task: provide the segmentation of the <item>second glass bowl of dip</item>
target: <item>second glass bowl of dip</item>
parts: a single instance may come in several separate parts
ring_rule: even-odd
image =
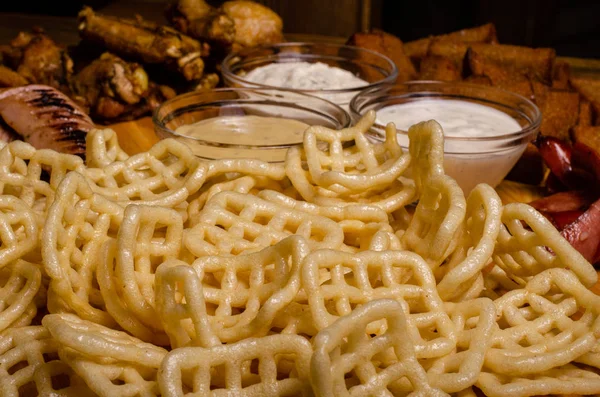
[[[465,83],[450,83],[427,81],[414,81],[379,90],[364,90],[351,101],[350,108],[352,118],[356,121],[370,109],[382,114],[383,109],[409,104],[413,106],[415,101],[429,101],[433,100],[462,101],[492,109],[491,113],[498,111],[515,121],[516,130],[503,132],[493,136],[448,136],[445,132],[444,145],[444,166],[446,173],[455,179],[467,195],[478,183],[486,183],[494,187],[500,183],[516,163],[524,151],[528,143],[535,139],[538,133],[541,121],[541,113],[535,104],[522,96],[496,88]],[[377,142],[385,138],[384,125],[379,116],[376,122],[369,132],[369,136]],[[398,143],[407,149],[409,143],[406,126],[398,126]],[[473,106],[472,110],[477,111],[478,106]],[[427,117],[422,122],[432,118]]]
[[[284,162],[288,148],[302,144],[304,130],[313,125],[319,125],[334,129],[340,129],[348,127],[351,121],[350,116],[340,107],[323,99],[302,94],[273,89],[224,88],[203,92],[194,92],[180,95],[165,102],[154,112],[153,119],[155,131],[159,138],[173,138],[188,145],[196,156],[205,159],[240,158],[254,158],[270,162]]]
[[[221,64],[224,83],[229,86],[242,87],[279,88],[321,97],[331,101],[347,109],[352,98],[362,90],[381,88],[396,81],[398,71],[393,61],[381,54],[373,51],[357,47],[330,43],[295,43],[291,42],[248,49],[228,55]],[[307,63],[313,65],[319,63],[332,67],[339,68],[364,81],[355,86],[344,88],[325,88],[311,89],[307,88],[307,81],[312,80],[310,75],[298,82],[302,87],[298,85],[282,84],[272,85],[251,81],[245,78],[249,73],[263,67],[271,67],[275,64],[290,64],[293,63]],[[294,75],[298,71],[286,70],[285,74]]]

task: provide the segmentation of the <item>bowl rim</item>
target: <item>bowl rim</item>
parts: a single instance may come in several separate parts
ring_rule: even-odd
[[[514,140],[538,133],[542,118],[542,114],[538,106],[524,96],[500,88],[462,82],[448,82],[429,80],[412,80],[395,85],[388,90],[382,89],[375,89],[363,90],[352,99],[349,107],[351,116],[353,119],[362,117],[358,104],[362,100],[366,101],[361,107],[378,103],[384,103],[390,100],[413,96],[433,99],[440,94],[445,99],[461,100],[472,99],[486,107],[485,103],[494,104],[507,108],[511,108],[523,115],[530,123],[516,132],[488,137],[468,137],[444,136],[444,141],[457,142],[487,142],[504,141],[508,139]],[[420,85],[434,87],[453,87],[466,88],[482,92],[489,92],[511,97],[521,102],[533,112],[532,118],[524,114],[522,109],[507,105],[495,100],[479,97],[475,95],[457,94],[427,90],[398,92],[390,94],[394,89],[405,86],[414,87]],[[374,123],[375,127],[383,129],[384,125]],[[407,131],[397,129],[397,132],[406,135]],[[462,152],[445,152],[455,154],[466,154]],[[489,151],[492,152],[501,151],[505,149]],[[378,134],[374,139],[379,139]],[[386,97],[386,101],[381,100]]]
[[[299,95],[311,100],[321,101],[337,109],[344,118],[344,122],[340,123],[340,128],[348,128],[352,123],[352,119],[348,112],[340,106],[326,99],[296,91],[277,88],[247,87],[224,87],[211,90],[207,92],[199,91],[188,92],[183,94],[178,95],[164,102],[153,111],[152,120],[154,126],[177,138],[182,138],[191,140],[205,146],[216,147],[227,149],[245,149],[276,150],[285,149],[302,144],[302,137],[297,143],[282,144],[262,145],[233,144],[216,142],[181,134],[167,127],[159,117],[159,112],[165,106],[182,99],[211,94],[217,92],[244,92],[248,91],[255,92],[270,92],[274,91]],[[292,107],[292,103],[281,103],[273,101],[272,104],[277,106]],[[320,116],[324,115],[338,122],[338,118],[330,115],[329,113],[318,113]],[[244,102],[244,99],[219,100],[219,102],[233,101],[238,102]],[[305,111],[312,111],[312,108],[300,107]],[[313,126],[308,124],[307,129]],[[214,101],[206,102],[208,104]]]
[[[229,79],[238,83],[243,84],[248,87],[284,89],[290,91],[310,94],[314,93],[337,94],[359,92],[364,90],[393,84],[396,80],[399,72],[395,63],[388,57],[378,52],[369,49],[343,44],[339,44],[332,42],[285,42],[268,45],[264,45],[245,49],[228,54],[221,63],[221,72],[225,83]],[[319,47],[317,46],[352,50],[365,53],[385,61],[390,68],[391,71],[388,76],[378,81],[361,86],[339,89],[297,89],[278,86],[273,86],[249,81],[242,78],[231,71],[229,65],[232,60],[246,52],[250,53],[273,48],[298,47]],[[298,59],[303,58],[307,60],[329,59],[338,60],[349,60],[350,58],[332,55],[305,54],[303,53],[289,53],[296,56],[289,56],[290,59],[294,58]],[[267,56],[260,56],[253,60],[264,58],[265,60],[274,59],[281,59],[280,54],[274,54]]]

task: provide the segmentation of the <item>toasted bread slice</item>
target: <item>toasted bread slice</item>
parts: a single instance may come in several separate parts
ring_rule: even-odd
[[[405,54],[402,41],[394,35],[389,34],[377,29],[369,33],[357,32],[348,39],[348,44],[375,51],[387,56],[393,61],[398,69],[398,77],[397,81],[401,82],[414,79],[417,75],[415,68],[407,55]]]

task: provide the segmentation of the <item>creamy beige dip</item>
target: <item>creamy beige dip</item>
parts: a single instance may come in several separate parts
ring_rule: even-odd
[[[228,116],[216,117],[204,120],[191,124],[178,127],[175,132],[191,139],[184,140],[196,155],[205,158],[213,159],[222,158],[256,158],[267,161],[283,161],[287,148],[275,149],[258,148],[257,146],[290,145],[302,143],[304,131],[310,126],[300,121],[286,118],[268,117],[248,115],[249,116]],[[218,145],[208,145],[195,141],[197,139],[213,143]],[[237,147],[227,147],[227,145],[237,145]],[[249,146],[247,148],[238,146]]]
[[[348,111],[347,106],[358,91],[343,92],[339,93],[331,92],[318,92],[323,91],[350,89],[358,89],[370,84],[347,70],[319,62],[312,63],[306,62],[278,62],[255,68],[247,73],[243,78],[253,83],[288,89],[317,91],[310,94],[336,103]]]
[[[491,107],[465,101],[438,99],[425,99],[401,104],[393,105],[379,110],[377,114],[377,123],[384,125],[391,122],[400,130],[407,131],[410,126],[422,121],[435,120],[443,127],[445,137],[452,138],[478,138],[495,137],[518,132],[522,128],[517,121],[507,114]],[[517,161],[525,149],[526,144],[506,148],[500,151],[490,151],[490,145],[485,143],[446,139],[444,147],[445,151],[444,164],[446,174],[454,178],[467,195],[478,183],[486,183],[494,187],[500,183]],[[408,147],[408,138],[406,134],[398,133],[398,141],[402,146]]]

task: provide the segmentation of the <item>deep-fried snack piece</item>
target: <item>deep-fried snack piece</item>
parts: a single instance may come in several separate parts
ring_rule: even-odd
[[[175,349],[168,353],[161,365],[158,376],[160,390],[163,397],[204,396],[274,397],[283,396],[297,396],[308,397],[313,395],[309,379],[310,361],[312,350],[309,342],[303,336],[277,334],[259,338],[248,338],[236,343],[215,346],[210,348],[190,347]]]
[[[434,276],[427,263],[416,254],[406,251],[387,251],[381,252],[367,251],[355,254],[346,253],[330,250],[320,250],[311,254],[302,262],[302,286],[306,294],[315,327],[319,330],[325,329],[344,316],[351,316],[356,308],[377,299],[392,299],[403,302],[402,310],[405,315],[407,323],[405,337],[411,339],[417,359],[443,357],[455,348],[456,338],[453,325],[443,307],[443,303],[436,290]],[[385,323],[377,322],[365,327],[368,334],[381,334],[385,329]]]
[[[589,126],[577,125],[572,132],[572,137],[574,141],[573,149],[574,159],[577,165],[593,172],[597,180],[600,180],[600,126]]]
[[[9,329],[0,334],[0,394],[4,397],[37,396],[72,396],[91,397],[95,395],[86,385],[82,379],[67,365],[58,359],[57,354],[59,343],[51,337],[48,331],[43,326],[30,326]]]
[[[580,97],[580,104],[578,116],[577,126],[582,127],[591,126],[593,121],[593,114],[592,103],[588,100],[583,97]]]
[[[38,149],[52,149],[60,152],[78,155],[84,158],[85,152],[85,141],[87,132],[94,128],[93,122],[70,98],[52,87],[40,85],[30,85],[6,90],[0,93],[0,117],[11,131]]]
[[[166,17],[176,29],[195,38],[207,40],[229,48],[234,41],[236,33],[234,20],[225,13],[222,9],[218,9],[211,6],[203,0],[177,0],[170,3],[165,11]]]
[[[352,35],[348,40],[347,44],[356,46],[367,49],[372,50],[387,56],[394,62],[398,70],[398,75],[397,82],[401,82],[416,79],[417,73],[408,56],[404,53],[403,44],[401,40],[395,36],[378,29],[375,29],[368,33],[364,32],[358,32]]]
[[[52,280],[50,288],[71,310],[85,319],[89,319],[99,324],[115,326],[115,321],[104,309],[104,303],[95,279],[95,270],[100,257],[102,243],[110,237],[114,237],[123,217],[123,208],[117,203],[94,193],[82,175],[72,171],[62,182],[56,192],[56,198],[49,209],[42,237],[42,254],[45,271]]]
[[[466,53],[466,57],[465,62],[468,67],[468,71],[474,75],[488,77],[492,85],[518,94],[527,98],[533,98],[533,89],[530,81],[525,74],[513,65],[507,66],[486,57],[475,51],[470,47]]]
[[[451,59],[441,56],[432,55],[424,57],[421,61],[419,78],[422,80],[451,81],[457,81],[461,80],[461,74],[460,69]]]
[[[502,203],[500,198],[492,187],[480,183],[470,193],[467,202],[466,216],[464,220],[465,228],[458,245],[451,257],[442,267],[443,275],[438,283],[437,290],[444,301],[455,300],[471,290],[484,268],[488,264],[492,254],[494,245],[500,229],[500,219],[502,211]],[[479,289],[474,295],[478,296],[481,291]]]
[[[529,278],[550,268],[568,268],[578,277],[585,286],[590,287],[597,282],[598,276],[593,267],[582,255],[567,242],[545,217],[530,206],[520,203],[507,204],[503,209],[501,230],[497,239],[493,257],[494,263],[507,273],[513,281],[524,286]]]
[[[65,48],[56,44],[51,38],[44,34],[41,30],[37,29],[34,33],[20,32],[18,36],[11,41],[10,46],[4,47],[2,55],[14,69],[30,83],[48,85],[55,88],[61,89],[61,91],[68,90],[68,82],[73,72],[73,61],[69,56]]]
[[[553,268],[545,271],[532,278],[524,288],[511,291],[494,301],[497,311],[496,320],[499,326],[494,333],[490,347],[485,356],[485,367],[497,374],[520,375],[540,373],[569,363],[591,350],[597,343],[596,336],[599,324],[600,297],[586,288],[574,273],[566,269]],[[584,314],[580,316],[574,316],[579,311]]]
[[[410,184],[405,184],[398,180],[410,165],[410,155],[404,152],[398,143],[395,127],[390,123],[386,128],[385,142],[374,144],[365,134],[375,121],[375,111],[369,111],[355,126],[337,131],[319,126],[309,127],[304,136],[304,147],[290,147],[285,161],[286,173],[294,186],[306,201],[321,205],[346,205],[358,203],[376,205],[388,212],[392,212],[404,206],[413,198],[415,188]],[[347,145],[353,141],[355,145]]]
[[[575,126],[578,118],[579,102],[579,93],[552,89],[548,92],[541,110],[543,115],[540,131],[542,135],[555,137],[562,140],[569,141],[571,128]]]
[[[570,364],[539,373],[513,376],[499,375],[486,371],[481,373],[476,385],[486,396],[493,397],[505,397],[551,395],[567,395],[571,396],[582,395],[597,395],[600,391],[600,376],[594,372],[587,369],[582,369]]]
[[[134,63],[129,63],[110,53],[104,53],[97,59],[80,71],[71,81],[71,85],[74,95],[80,97],[91,111],[93,116],[108,119],[117,117],[127,110],[127,105],[136,105],[148,94],[148,77],[141,65]]]
[[[572,77],[570,80],[571,85],[587,100],[591,103],[594,110],[595,115],[594,124],[597,125],[599,120],[600,110],[600,81],[588,78],[583,77],[579,77],[575,78]]]
[[[337,249],[343,244],[344,236],[343,231],[337,223],[323,216],[292,209],[249,195],[232,191],[224,191],[215,195],[208,201],[200,215],[197,224],[191,229],[186,230],[184,237],[184,243],[187,250],[196,257],[200,257],[208,255],[236,255],[259,251],[280,241],[293,234],[301,235],[309,242],[310,246],[316,249],[328,248]]]
[[[382,396],[401,395],[442,396],[447,395],[440,390],[430,386],[423,368],[417,359],[413,345],[407,335],[409,331],[409,325],[403,309],[403,302],[390,299],[378,299],[362,305],[318,333],[313,340],[314,352],[311,361],[311,382],[317,395],[324,397],[342,396],[353,397],[372,395]],[[369,335],[366,331],[368,324],[380,320],[387,321],[387,331],[378,335]]]
[[[276,43],[284,40],[282,35],[283,25],[282,19],[271,9],[263,5],[253,1],[243,0],[232,0],[224,3],[221,8],[224,13],[234,21],[235,29],[235,37],[232,48],[233,51],[238,51],[244,48]]]
[[[437,39],[432,41],[428,48],[427,52],[421,59],[427,55],[432,56],[439,56],[447,58],[451,60],[460,68],[462,73],[463,63],[469,46],[467,43],[450,41],[438,40]]]
[[[240,0],[228,1],[222,4],[220,8],[215,8],[207,4],[205,0],[176,0],[167,7],[166,16],[177,29],[193,37],[213,43],[225,51],[237,51],[244,48],[276,43],[283,41],[282,29],[283,25],[281,18],[269,8],[254,1]]]
[[[110,329],[89,321],[83,320],[72,314],[53,314],[45,316],[42,322],[56,341],[60,343],[58,351],[60,359],[75,371],[97,395],[104,397],[121,396],[144,396],[151,397],[159,395],[156,377],[158,369],[167,351],[157,346],[144,342],[123,332]]]
[[[551,87],[545,84],[537,79],[530,79],[531,86],[533,90],[533,99],[538,107],[541,109],[544,107],[546,100],[551,89]]]
[[[16,87],[26,85],[28,84],[28,80],[24,77],[18,73],[11,69],[5,66],[0,65],[0,87]]]
[[[480,76],[473,75],[466,77],[464,80],[465,82],[474,84],[490,86],[492,85],[491,81],[488,77],[484,76]]]
[[[495,25],[491,23],[480,26],[461,30],[442,35],[431,37],[421,39],[405,43],[405,52],[412,59],[421,59],[428,53],[430,44],[434,41],[443,41],[467,43],[497,43],[497,39]]]
[[[40,289],[42,276],[39,267],[31,263],[22,260],[18,260],[0,269],[0,331],[16,326],[20,322],[29,317],[30,321],[37,311],[34,302],[36,295]],[[28,316],[28,309],[33,309],[31,317]],[[23,321],[28,325],[29,321]]]
[[[178,71],[186,80],[191,81],[199,80],[202,76],[204,71],[204,63],[201,57],[208,55],[208,46],[180,33],[169,27],[156,25],[140,18],[133,20],[108,17],[95,14],[91,8],[85,6],[79,14],[79,30],[82,38],[97,43],[122,56],[131,57],[150,64],[164,64]]]
[[[485,354],[491,343],[496,324],[496,309],[492,300],[485,298],[479,298],[457,303],[446,303],[445,307],[456,328],[457,338],[457,348],[449,354],[434,360],[427,370],[430,385],[441,389],[446,392],[454,392],[462,390],[476,382],[484,362]]]
[[[0,268],[1,268],[22,257],[33,250],[38,246],[39,231],[36,219],[36,215],[25,202],[11,195],[0,195]]]
[[[570,66],[568,62],[564,61],[555,61],[552,74],[552,88],[561,89],[569,89],[570,81],[569,83],[571,73]]]
[[[90,321],[84,320],[73,314],[62,313],[64,314],[49,314],[44,317],[42,322],[44,327],[48,330],[54,339],[62,345],[94,358],[98,359],[108,357],[118,360],[146,365],[158,368],[167,352],[162,348],[142,341],[124,332],[111,329]]]
[[[533,48],[510,45],[498,44],[470,44],[470,50],[485,60],[493,62],[505,67],[511,68],[528,76],[536,78],[544,82],[551,82],[553,67],[556,56],[555,50],[550,48]]]
[[[208,73],[210,74],[205,74],[195,86],[194,89],[196,91],[209,91],[216,87],[220,81],[219,76],[217,73]],[[168,100],[168,95],[167,98]]]

